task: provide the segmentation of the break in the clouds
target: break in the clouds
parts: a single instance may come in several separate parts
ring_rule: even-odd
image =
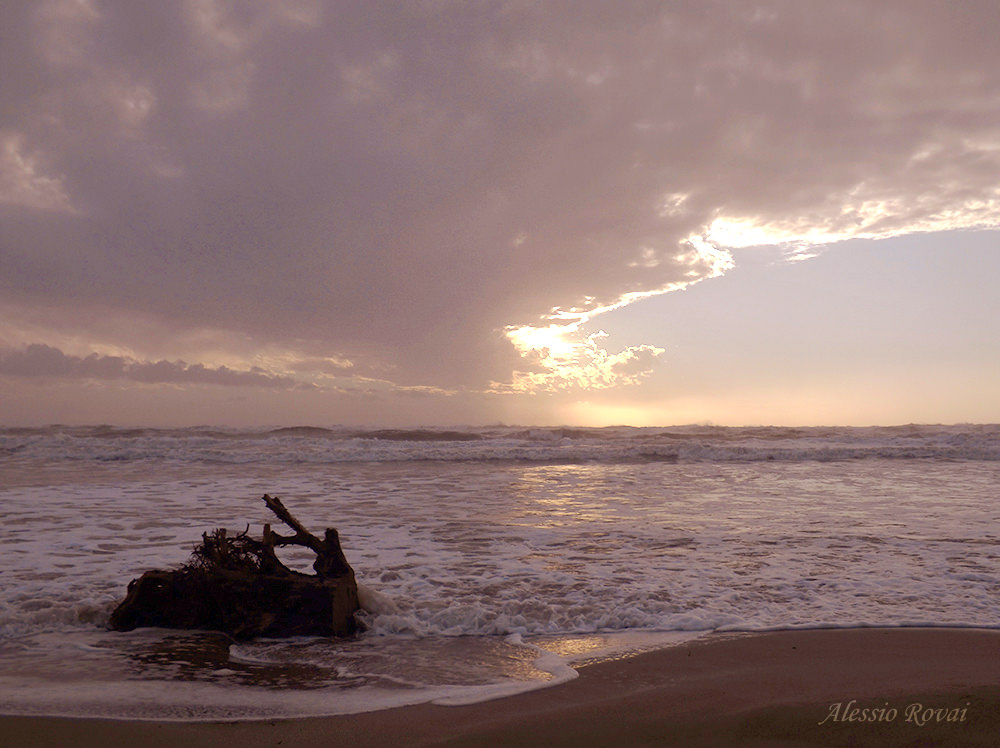
[[[1000,5],[987,1],[693,2],[284,2],[43,0],[0,8],[0,270],[6,373],[28,375],[40,353],[58,348],[66,377],[112,363],[120,373],[147,371],[142,361],[194,360],[173,373],[268,383],[319,381],[323,367],[382,386],[508,393],[597,388],[639,382],[663,351],[652,344],[609,350],[598,330],[602,313],[724,273],[732,266],[731,248],[783,242],[793,258],[844,239],[996,225],[1000,209],[1000,47]]]

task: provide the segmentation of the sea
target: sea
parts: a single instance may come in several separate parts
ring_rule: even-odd
[[[0,713],[168,720],[250,720],[342,714],[424,702],[462,704],[544,687],[575,677],[574,665],[685,643],[711,633],[833,627],[1000,627],[1000,424],[851,428],[703,427],[526,428],[510,426],[404,430],[315,427],[149,429],[65,426],[0,429]],[[258,535],[264,523],[278,524],[260,498],[275,494],[314,534],[335,526],[360,584],[366,632],[349,640],[307,637],[236,642],[219,633],[148,629],[124,633],[108,631],[107,620],[131,581],[148,569],[183,566],[204,532],[220,527]],[[287,565],[307,572],[314,557],[305,549],[283,549],[279,554]]]

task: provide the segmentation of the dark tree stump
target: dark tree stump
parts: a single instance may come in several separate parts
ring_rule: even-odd
[[[337,531],[329,528],[321,541],[306,530],[276,497],[263,496],[265,503],[295,534],[287,537],[276,534],[266,524],[261,541],[248,536],[246,532],[231,537],[223,528],[204,535],[202,544],[196,548],[190,563],[180,569],[149,571],[129,584],[127,596],[111,615],[109,625],[113,630],[126,631],[139,627],[158,627],[222,631],[240,640],[261,636],[280,637],[300,635],[349,636],[360,630],[354,615],[359,609],[356,578],[341,548]],[[273,552],[276,545],[302,545],[317,553],[314,576],[287,569]]]

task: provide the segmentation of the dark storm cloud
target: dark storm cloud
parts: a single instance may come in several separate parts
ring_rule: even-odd
[[[179,358],[188,332],[209,327],[236,347],[284,347],[290,359],[349,360],[402,384],[485,386],[523,367],[503,330],[540,325],[553,308],[585,315],[622,299],[717,275],[727,264],[710,246],[779,239],[821,241],[996,223],[1000,166],[1000,53],[994,39],[1000,12],[994,2],[529,3],[117,2],[53,0],[3,5],[0,22],[0,291],[14,310],[48,309],[52,334],[87,335],[77,321],[95,312],[157,320],[162,334],[159,357]],[[568,359],[583,367],[613,356],[582,336]],[[604,369],[629,371],[656,351],[635,348]],[[550,349],[533,349],[539,384],[555,369]],[[145,341],[120,327],[110,344],[133,349]]]

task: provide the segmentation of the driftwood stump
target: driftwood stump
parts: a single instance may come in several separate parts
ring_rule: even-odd
[[[302,635],[349,636],[360,630],[354,614],[360,609],[355,575],[342,550],[336,529],[328,528],[322,540],[308,532],[277,498],[265,495],[262,501],[295,534],[282,536],[265,524],[260,541],[249,536],[248,531],[230,536],[224,528],[203,534],[202,542],[195,550],[190,562],[178,570],[151,570],[129,583],[127,595],[110,616],[109,627],[122,632],[141,627],[155,627],[218,630],[240,639]],[[276,556],[275,546],[300,545],[315,551],[314,576],[288,569]]]

